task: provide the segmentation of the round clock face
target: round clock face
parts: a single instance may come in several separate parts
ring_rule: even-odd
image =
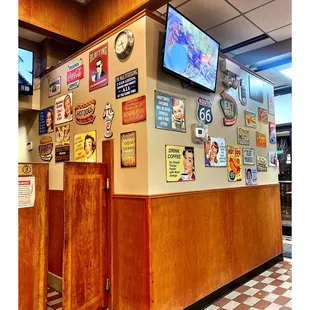
[[[133,48],[134,41],[134,37],[131,31],[127,30],[123,30],[125,31],[120,32],[116,38],[115,41],[115,47],[114,45],[115,52],[118,58],[123,59],[127,58],[130,54]]]

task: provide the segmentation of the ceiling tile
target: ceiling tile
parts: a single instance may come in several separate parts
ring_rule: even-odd
[[[287,25],[292,23],[292,15],[291,0],[277,0],[254,10],[244,15],[248,18],[264,31],[267,32]]]
[[[271,44],[275,43],[272,39],[268,38],[263,40],[246,46],[236,49],[232,51],[235,55],[237,55],[250,51],[266,46]]]
[[[192,0],[177,8],[183,14],[189,19],[191,20],[201,28],[205,30],[220,24],[241,14],[227,3],[223,0]]]
[[[258,7],[267,3],[271,1],[269,0],[228,0],[231,4],[243,13]]]
[[[206,32],[210,35],[215,39],[220,42],[221,45],[220,48],[223,49],[234,45],[260,35],[264,33],[261,31],[247,20],[247,19],[242,16],[239,17],[234,19],[228,22],[214,28]]]
[[[168,3],[170,4],[174,7],[176,8],[183,3],[187,1],[188,0],[173,0]],[[160,8],[156,10],[162,14],[166,14],[167,9],[167,5],[165,5]]]
[[[289,25],[282,28],[269,32],[268,35],[277,41],[279,41],[278,42],[292,37],[292,25]]]

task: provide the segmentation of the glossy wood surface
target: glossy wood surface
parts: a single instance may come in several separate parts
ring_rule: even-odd
[[[270,185],[262,187],[259,186],[210,191],[193,195],[157,198],[151,199],[151,224],[150,228],[151,240],[151,268],[152,276],[151,283],[152,298],[151,309],[182,309],[196,301],[282,252],[281,225],[281,220],[279,200],[279,185]]]
[[[63,308],[66,310],[99,310],[105,306],[105,301],[106,257],[106,242],[105,238],[106,234],[106,208],[105,193],[106,165],[99,163],[83,163],[65,162],[64,167],[65,178],[64,181],[65,205],[64,210],[64,248],[63,281]]]
[[[49,190],[49,201],[48,224],[49,230],[48,253],[48,271],[62,278],[63,253],[64,227],[64,191],[60,190]]]
[[[35,178],[35,188],[36,194],[34,207],[28,208],[20,208],[18,211],[18,290],[19,310],[46,310],[47,283],[48,231],[48,224],[47,220],[48,210],[48,164],[38,164],[32,163],[33,175]]]
[[[112,309],[117,310],[146,310],[150,308],[150,294],[149,257],[150,253],[149,244],[149,216],[147,200],[130,197],[124,198],[113,198],[112,219],[112,232],[113,236],[112,241],[112,280],[111,287]]]
[[[83,43],[85,42],[84,33],[84,27],[85,15],[83,6],[74,1],[52,0],[18,0],[18,19],[21,21],[52,32]]]

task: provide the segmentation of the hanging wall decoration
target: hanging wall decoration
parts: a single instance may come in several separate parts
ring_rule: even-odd
[[[115,83],[116,99],[122,98],[136,93],[138,92],[138,68],[135,69],[130,71],[116,77],[115,79]]]
[[[238,109],[237,104],[234,98],[225,92],[225,90],[221,92],[222,100],[221,98],[220,103],[224,116],[225,116],[223,120],[224,126],[231,126],[235,124],[237,120],[238,113]]]
[[[256,128],[257,127],[256,120],[256,113],[251,111],[245,110],[245,126],[253,128]]]
[[[263,123],[268,123],[268,114],[267,109],[261,108],[263,107],[258,107],[258,120]]]
[[[69,122],[73,120],[72,98],[72,92],[60,97],[55,100],[55,124],[58,125],[63,124],[61,123]]]
[[[245,181],[246,185],[257,185],[257,169],[255,168],[246,168],[245,171]]]
[[[74,137],[74,161],[77,162],[96,162],[97,158],[96,159],[97,153],[96,148],[96,131],[90,131],[85,133],[77,134]]]
[[[40,139],[39,150],[39,155],[42,161],[46,161],[50,162],[53,156],[52,153],[53,148],[53,144],[52,137],[50,136],[44,136]]]
[[[198,122],[204,125],[207,125],[212,123],[213,119],[212,107],[212,103],[210,99],[201,97],[200,96],[197,100],[196,119],[197,117]]]
[[[70,159],[70,124],[64,124],[66,125],[56,126],[55,151],[55,162],[62,162],[69,161]]]
[[[111,129],[112,125],[112,123],[114,116],[114,112],[110,103],[106,103],[106,106],[103,113],[103,118],[105,122],[106,131],[104,135],[105,138],[111,138],[113,135],[113,133]]]
[[[77,59],[79,60],[76,60],[72,63],[68,65],[67,78],[68,91],[78,87],[79,85],[80,80],[84,77],[84,69],[83,60],[81,59]]]
[[[96,116],[94,115],[95,111],[96,101],[97,100],[93,99],[83,104],[79,104],[75,106],[75,119],[76,123],[80,125],[93,124],[95,120]]]
[[[95,49],[89,52],[89,91],[92,91],[105,86],[108,85],[108,43],[106,43],[101,45]]]
[[[249,130],[239,127],[237,129],[237,143],[241,145],[250,145],[250,135]]]
[[[39,114],[39,135],[47,134],[50,133],[54,132],[54,106],[51,106],[40,111]]]
[[[249,90],[250,98],[261,103],[263,103],[264,102],[263,97],[263,82],[258,78],[252,75],[249,75]]]
[[[120,136],[121,163],[121,167],[124,168],[132,167],[136,167],[136,131],[130,131],[132,132],[121,133]]]
[[[247,102],[246,93],[246,79],[241,79],[240,82],[238,89],[239,99],[242,105],[246,106]]]
[[[157,91],[155,91],[155,124],[156,128],[161,129],[169,130],[171,131],[186,132],[186,126],[185,121],[186,119],[185,98],[183,98],[165,93]]]
[[[243,164],[246,165],[255,165],[255,149],[251,148],[243,148]]]
[[[144,95],[133,99],[122,102],[122,124],[125,125],[133,123],[135,123],[146,120],[146,96]]]
[[[260,172],[267,172],[267,156],[257,156],[257,171]]]
[[[276,167],[278,166],[277,161],[278,163],[277,156],[277,152],[269,152],[268,155],[268,166],[272,167]]]
[[[212,137],[208,136],[207,140],[206,140],[204,145],[205,153],[205,166],[208,167],[225,167],[227,166],[226,153],[226,140],[223,138],[216,137]]]
[[[272,144],[276,144],[276,124],[273,122],[269,122],[269,142]]]
[[[262,132],[256,131],[256,145],[259,147],[267,148],[265,147],[267,147],[267,143],[266,134]]]
[[[191,181],[196,181],[195,172],[194,147],[189,146],[185,146],[165,145],[166,163],[166,181],[168,182]]]
[[[60,76],[58,77],[57,77],[48,81],[48,96],[49,98],[54,96],[60,93],[61,91],[61,76]]]
[[[275,115],[275,109],[274,100],[274,96],[269,94],[268,92],[267,94],[268,109],[268,113],[272,115]]]
[[[232,146],[228,145],[227,148],[227,156],[228,166],[227,164],[228,170],[228,180],[231,182],[241,181],[242,179],[242,166],[241,151],[240,147]]]

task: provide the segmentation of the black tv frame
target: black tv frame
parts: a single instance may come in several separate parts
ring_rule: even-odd
[[[164,44],[163,51],[162,64],[162,68],[163,72],[164,72],[178,78],[182,81],[182,80],[187,82],[189,84],[204,90],[210,93],[215,93],[216,91],[216,86],[217,82],[218,72],[220,53],[220,43],[211,36],[209,35],[199,27],[180,12],[174,7],[170,4],[168,2],[167,6],[166,17],[165,27]],[[170,69],[166,68],[164,65],[164,58],[166,45],[167,29],[168,20],[168,16],[169,6],[173,9],[178,13],[185,19],[190,23],[196,27],[208,37],[218,44],[218,57],[217,61],[216,74],[215,85],[214,90],[208,88],[198,83],[175,72]]]
[[[32,83],[30,87],[30,89],[29,91],[25,91],[21,90],[21,84],[18,83],[18,89],[19,95],[27,95],[32,96],[33,94],[33,87],[34,81],[33,83],[34,77],[34,51],[21,47],[17,47],[20,49],[31,52],[32,54]],[[19,57],[19,52],[18,55]]]

